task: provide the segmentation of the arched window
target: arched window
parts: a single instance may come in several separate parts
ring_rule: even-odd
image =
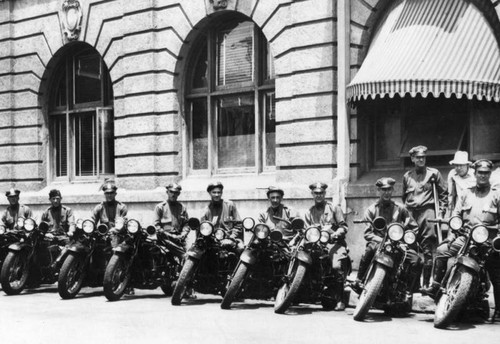
[[[204,174],[221,173],[260,172],[274,169],[275,163],[275,94],[273,61],[268,43],[260,30],[253,22],[243,18],[233,18],[229,20],[218,20],[216,24],[203,31],[195,42],[189,65],[193,67],[187,72],[186,95],[186,111],[189,129],[190,168],[192,173],[200,173]]]
[[[113,100],[112,86],[107,68],[99,54],[93,48],[74,45],[61,59],[55,71],[49,104],[49,121],[51,140],[51,159],[54,178],[72,180],[95,178],[114,173],[114,155]]]

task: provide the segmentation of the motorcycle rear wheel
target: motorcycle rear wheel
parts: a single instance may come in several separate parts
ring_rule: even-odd
[[[353,319],[356,321],[362,321],[366,316],[369,310],[372,306],[377,296],[380,292],[382,288],[385,277],[387,273],[386,268],[380,265],[377,265],[372,275],[371,275],[359,297],[358,303],[353,313]]]
[[[442,329],[445,328],[454,321],[457,315],[464,306],[472,286],[472,284],[474,277],[470,270],[462,266],[457,269],[450,282],[447,284],[446,293],[443,293],[438,302],[436,307],[434,319],[434,327]]]
[[[242,285],[246,278],[248,271],[248,267],[246,263],[242,262],[237,269],[227,290],[223,298],[221,305],[221,309],[230,309],[233,301],[240,290]]]
[[[182,268],[181,272],[177,281],[172,295],[171,302],[172,305],[180,305],[183,297],[187,288],[188,283],[190,282],[193,276],[198,262],[192,258],[188,257],[185,262]]]
[[[3,291],[8,295],[16,295],[20,294],[25,287],[29,276],[29,266],[25,252],[9,252],[4,260],[0,274],[0,280]]]
[[[130,272],[128,271],[126,259],[122,255],[114,254],[111,258],[106,268],[104,276],[103,285],[104,293],[106,297],[109,301],[116,301],[120,299],[124,293],[130,281]]]
[[[296,270],[295,274],[292,281],[289,286],[287,282],[279,289],[276,298],[274,308],[274,312],[278,314],[284,314],[290,306],[294,300],[303,281],[307,271],[307,267],[304,262],[299,261]]]
[[[62,299],[71,299],[75,297],[79,292],[81,290],[86,273],[85,268],[85,258],[80,255],[69,254],[64,261],[62,265],[58,279],[58,292]]]

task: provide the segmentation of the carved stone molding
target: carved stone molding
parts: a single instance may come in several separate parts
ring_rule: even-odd
[[[62,5],[62,21],[64,29],[64,33],[69,41],[78,39],[81,29],[81,24],[83,16],[82,8],[78,0],[65,0]]]

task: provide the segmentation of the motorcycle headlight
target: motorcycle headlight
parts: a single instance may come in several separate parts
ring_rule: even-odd
[[[146,229],[146,233],[151,236],[156,234],[156,229],[155,227],[151,225],[152,226],[148,226]]]
[[[81,229],[83,229],[83,221],[84,223],[83,218],[82,220],[81,218],[77,220],[76,223],[76,228]]]
[[[322,243],[327,243],[329,242],[331,237],[330,238],[330,233],[326,231],[321,231],[321,235],[320,240]]]
[[[404,234],[404,235],[403,239],[406,244],[411,245],[416,242],[416,236],[414,232],[412,231],[406,231]]]
[[[402,225],[398,223],[394,223],[388,226],[388,235],[390,239],[394,241],[398,241],[402,239],[404,235],[404,230]]]
[[[26,220],[22,217],[19,217],[17,220],[17,225],[20,229],[21,228],[24,226],[24,221]]]
[[[82,223],[81,227],[85,233],[90,234],[94,231],[95,227],[95,224],[90,220],[86,220]]]
[[[254,219],[250,217],[247,217],[243,219],[242,224],[243,228],[248,231],[252,229],[254,227],[255,223]]]
[[[124,218],[120,217],[118,217],[117,219],[116,217],[115,224],[115,228],[120,231],[121,230],[123,229],[125,222]],[[128,222],[127,225],[128,227]]]
[[[487,240],[489,236],[489,232],[487,228],[485,226],[479,225],[472,230],[472,239],[477,243],[483,243]]]
[[[140,225],[138,221],[134,220],[129,220],[127,223],[127,231],[131,234],[135,234],[139,231],[140,227]]]
[[[454,216],[449,219],[449,227],[453,230],[457,230],[461,229],[463,225],[463,221],[461,217],[459,216]]]
[[[213,233],[214,227],[212,223],[208,222],[202,222],[200,226],[200,233],[204,236],[209,236]]]
[[[225,233],[222,229],[218,229],[217,231],[216,229],[214,236],[219,240],[223,240],[225,237]]]
[[[24,220],[24,227],[27,232],[32,232],[34,229],[36,225],[34,220],[31,218]]]
[[[306,234],[305,234],[307,242],[308,241],[314,243],[320,240],[321,235],[320,230],[316,227],[311,227],[306,230]]]
[[[264,224],[257,224],[254,229],[254,233],[257,238],[261,240],[265,239],[269,236],[270,230],[268,226]]]
[[[270,237],[272,241],[276,241],[277,242],[282,240],[283,239],[283,235],[281,231],[277,230],[272,230],[270,234]]]

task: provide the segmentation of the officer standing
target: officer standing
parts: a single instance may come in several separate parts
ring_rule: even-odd
[[[411,216],[406,208],[402,204],[396,203],[392,200],[392,194],[394,190],[395,179],[388,177],[378,179],[375,185],[377,186],[380,199],[366,209],[363,220],[372,223],[378,217],[383,217],[387,224],[394,223],[399,223],[403,225],[406,230],[412,230],[417,234],[418,226],[416,222]],[[363,288],[362,281],[369,266],[386,233],[382,232],[376,231],[371,224],[368,224],[364,232],[364,237],[367,242],[365,252],[360,262],[356,280],[352,286],[352,289],[359,294]],[[422,267],[422,260],[417,253],[414,247],[410,247],[406,252],[406,260],[405,264],[409,264],[411,274],[410,279],[412,283],[409,290],[413,291],[414,283],[420,275]]]
[[[72,209],[61,204],[62,198],[61,193],[58,189],[54,189],[49,192],[49,199],[52,205],[46,209],[41,218],[41,221],[49,223],[49,230],[47,234],[54,236],[57,240],[65,245],[69,244],[69,237],[73,236],[75,229],[75,220]]]
[[[439,216],[442,218],[446,212],[448,200],[446,186],[440,173],[437,169],[431,168],[426,166],[426,157],[427,147],[423,146],[416,146],[409,151],[414,167],[404,174],[403,181],[403,201],[406,207],[419,226],[417,241],[422,247],[424,256],[423,279],[424,286],[428,286],[432,271],[433,257],[435,253],[437,245],[437,236],[433,225],[426,220],[433,219]],[[435,214],[435,196],[433,190],[433,183],[436,186],[439,209],[439,214]]]
[[[17,229],[17,222],[20,217],[25,219],[33,217],[32,212],[28,206],[19,203],[19,196],[21,191],[13,188],[6,192],[6,196],[8,200],[10,205],[6,209],[2,215],[0,224],[0,228],[4,228],[8,231]]]
[[[299,217],[299,214],[290,207],[282,203],[284,192],[282,189],[274,186],[270,186],[267,191],[267,195],[270,205],[265,212],[261,213],[258,218],[258,222],[267,224],[271,230],[278,230],[283,234],[283,238],[287,243],[293,238],[296,233],[296,231],[290,228],[290,224],[288,223],[294,219]],[[288,222],[278,220],[275,217],[288,221]]]
[[[490,185],[490,178],[493,165],[491,161],[484,159],[480,159],[474,163],[476,185],[465,192],[459,200],[453,212],[454,216],[461,216],[463,223],[463,229],[466,234],[457,236],[452,232],[448,236],[438,248],[433,271],[433,277],[434,281],[430,287],[422,289],[422,293],[427,295],[434,296],[439,289],[443,278],[446,272],[448,259],[457,255],[461,247],[465,244],[466,236],[475,225],[482,224],[489,226],[497,225],[500,215],[500,191]],[[493,286],[494,297],[495,301],[495,311],[492,319],[500,317],[500,257],[497,251],[490,255],[489,259],[486,263],[486,268]],[[495,236],[499,233],[491,233],[490,238]]]
[[[328,244],[329,253],[335,278],[334,292],[338,301],[334,310],[341,311],[345,309],[345,304],[343,301],[344,283],[347,276],[347,271],[348,267],[347,262],[349,258],[348,255],[347,245],[344,239],[348,229],[341,208],[326,201],[326,190],[328,186],[320,182],[309,185],[314,201],[314,205],[305,212],[305,222],[307,226],[320,225],[323,230],[329,230],[333,243]]]
[[[186,243],[186,238],[189,233],[190,229],[187,225],[188,214],[184,205],[177,201],[182,189],[181,185],[175,183],[171,183],[166,186],[167,200],[157,204],[154,210],[154,225],[157,231],[166,235],[169,240],[185,249]],[[182,256],[182,251],[177,253]]]
[[[447,180],[448,188],[448,200],[449,214],[452,213],[458,200],[465,190],[475,185],[475,181],[474,172],[469,168],[472,163],[468,159],[468,153],[464,151],[457,151],[454,156],[454,159],[449,162],[454,168],[449,172]]]

